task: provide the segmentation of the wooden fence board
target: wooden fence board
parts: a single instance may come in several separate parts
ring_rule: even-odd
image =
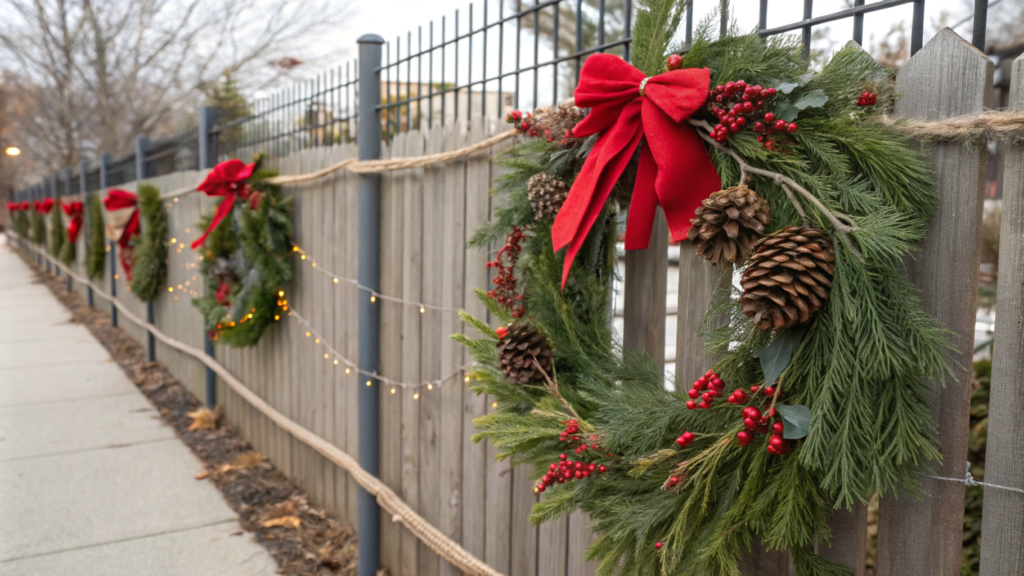
[[[665,359],[665,330],[666,320],[668,228],[662,210],[658,207],[648,249],[642,250],[628,250],[625,255],[625,293],[634,295],[624,301],[624,316],[623,347],[644,350],[652,356],[659,367],[663,367]]]
[[[937,143],[930,148],[940,204],[920,250],[908,264],[910,278],[921,291],[925,310],[940,320],[953,334],[956,380],[945,383],[932,382],[930,402],[938,428],[942,462],[935,467],[936,475],[952,478],[963,478],[967,451],[969,400],[980,252],[980,229],[986,148],[958,143]],[[931,495],[922,500],[907,497],[882,499],[879,506],[878,575],[954,574],[960,571],[964,498],[964,484],[922,478],[923,489]],[[988,58],[947,28],[941,31],[899,71],[895,88],[901,96],[896,105],[896,115],[930,120],[982,111],[991,88],[993,67]]]
[[[1007,149],[1003,188],[1002,219],[1000,237],[997,303],[998,316],[995,328],[992,373],[990,388],[987,442],[985,461],[985,482],[1024,489],[1024,389],[1020,380],[1024,370],[1024,239],[1024,147],[1017,145]],[[1010,574],[1024,574],[1024,495],[993,489],[986,489],[984,495],[980,571],[983,576]],[[1024,58],[1018,57],[1012,64],[1010,107],[1016,109],[1024,108]]]

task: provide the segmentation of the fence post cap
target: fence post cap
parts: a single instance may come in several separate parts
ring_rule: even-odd
[[[365,34],[358,39],[356,43],[362,44],[366,43],[371,44],[382,44],[386,42],[381,36],[374,34]]]

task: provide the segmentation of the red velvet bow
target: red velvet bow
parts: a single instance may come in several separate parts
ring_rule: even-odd
[[[701,139],[685,121],[705,104],[710,86],[709,69],[685,69],[671,71],[648,78],[640,71],[616,56],[596,53],[585,61],[574,96],[577,107],[591,108],[590,114],[574,128],[574,136],[580,138],[601,132],[554,222],[552,236],[555,251],[568,246],[563,272],[563,288],[573,261],[616,183],[643,139],[646,144],[641,149],[638,170],[627,220],[625,249],[647,249],[657,206],[662,206],[673,240],[679,242],[686,237],[694,211],[711,193],[721,189],[721,182]]]
[[[245,183],[253,174],[256,163],[247,165],[236,158],[220,163],[214,167],[197,189],[211,197],[221,196],[223,199],[217,208],[207,229],[201,237],[192,242],[191,246],[193,250],[204,244],[207,237],[230,213],[238,194],[244,199],[248,196],[248,190]]]
[[[30,208],[30,203],[27,201],[22,201],[20,205],[20,209],[23,211],[28,211]]]
[[[130,244],[131,238],[140,232],[139,217],[137,206],[137,195],[128,191],[117,189],[110,189],[103,201],[107,211],[114,211],[129,208],[134,208],[120,236],[117,241],[120,248],[119,256],[127,279],[130,283],[132,277],[133,255],[133,248]]]
[[[6,205],[7,210],[10,212],[14,212],[19,210],[20,209],[20,205],[18,203],[14,202],[8,202]]]
[[[83,223],[84,203],[77,201],[73,201],[72,203],[62,204],[62,209],[66,215],[70,218],[68,225],[68,237],[71,243],[74,244],[81,229]]]
[[[47,198],[41,201],[36,201],[35,206],[36,211],[40,212],[44,214],[49,214],[54,205],[54,200],[51,198]]]

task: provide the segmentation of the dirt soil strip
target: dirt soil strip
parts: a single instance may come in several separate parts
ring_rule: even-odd
[[[355,575],[357,568],[357,541],[354,529],[343,525],[310,500],[308,494],[283,474],[264,456],[255,451],[235,427],[219,422],[219,418],[204,410],[202,403],[178,382],[161,363],[146,361],[145,349],[120,328],[112,327],[107,312],[89,308],[78,293],[67,293],[65,280],[40,270],[21,251],[17,251],[43,284],[73,313],[73,321],[86,326],[155,407],[180,438],[204,464],[205,468],[196,475],[197,481],[210,480],[218,487],[231,507],[239,514],[241,526],[269,551],[279,565],[279,573],[286,575]]]

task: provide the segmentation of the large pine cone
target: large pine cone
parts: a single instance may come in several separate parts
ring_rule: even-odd
[[[569,187],[567,183],[560,179],[544,172],[531,176],[527,186],[530,203],[534,211],[534,219],[538,221],[552,219],[557,215],[569,192]]]
[[[688,233],[688,240],[698,245],[696,252],[716,265],[723,260],[732,263],[744,260],[752,251],[755,242],[762,237],[766,226],[770,220],[770,208],[768,202],[747,186],[742,185],[713,193],[695,211],[696,218],[691,219],[691,227]]]
[[[544,375],[537,367],[535,360],[549,376],[552,372],[552,361],[553,353],[549,342],[544,333],[537,329],[528,321],[523,321],[512,325],[505,336],[499,340],[497,345],[501,369],[507,380],[512,383],[527,384],[531,382],[544,379]]]
[[[790,226],[782,230],[759,240],[754,245],[754,252],[743,274],[741,283],[743,290],[741,297],[742,311],[762,330],[784,328],[809,321],[812,315],[820,309],[828,298],[834,274],[835,251],[821,229]]]
[[[538,134],[546,138],[550,141],[560,142],[564,145],[579,139],[573,137],[570,131],[587,116],[584,111],[570,103],[563,103],[556,106],[538,109],[535,113],[532,123]]]

